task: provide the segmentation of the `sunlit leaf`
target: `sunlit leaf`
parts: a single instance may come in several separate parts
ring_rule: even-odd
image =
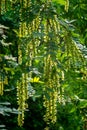
[[[52,0],[52,1],[57,3],[61,5],[65,5],[65,0]]]
[[[33,77],[35,78],[31,78],[30,81],[32,83],[45,83],[39,80],[41,79],[38,77]]]
[[[82,108],[86,108],[87,106],[87,100],[85,99],[80,99],[80,102],[79,107]]]
[[[4,125],[0,125],[0,128],[4,128],[6,126]]]
[[[9,102],[0,102],[0,105],[11,105],[11,103]]]

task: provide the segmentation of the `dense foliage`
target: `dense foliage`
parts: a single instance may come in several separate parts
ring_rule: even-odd
[[[76,0],[74,1],[62,0],[7,0],[1,0],[0,3],[0,129],[13,130],[63,130],[87,130],[87,67],[87,42],[86,44],[87,36],[87,28],[86,30],[87,22],[87,15],[86,0]]]

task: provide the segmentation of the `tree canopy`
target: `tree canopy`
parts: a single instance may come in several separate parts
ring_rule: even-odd
[[[12,129],[17,130],[24,130],[31,129],[38,130],[36,129],[47,130],[86,130],[87,128],[87,71],[87,28],[86,30],[87,22],[87,10],[86,6],[87,4],[86,0],[74,0],[76,1],[68,0],[13,0],[1,0],[0,3],[0,120],[0,128],[9,130]],[[11,127],[14,126],[14,128]]]

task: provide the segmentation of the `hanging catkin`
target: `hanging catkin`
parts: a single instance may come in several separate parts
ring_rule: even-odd
[[[29,98],[28,86],[29,81],[27,81],[27,79],[32,78],[32,72],[28,72],[30,73],[22,73],[22,77],[20,79],[17,84],[18,84],[17,87],[17,96],[19,108],[18,106],[19,113],[18,116],[18,125],[21,126],[23,125],[24,116],[24,112],[27,107],[27,104],[25,103],[28,98]],[[19,58],[18,56],[18,61],[20,65],[23,63],[23,58],[24,56],[28,58],[28,59],[24,65],[26,68],[26,66],[31,67],[32,67],[33,63],[33,59],[35,56],[37,51],[36,50],[36,42],[37,42],[35,38],[32,36],[32,40],[28,43],[26,44],[25,42],[25,48],[27,49],[22,48],[22,44],[24,43],[19,43],[18,50]],[[39,22],[37,17],[36,19],[31,22],[30,25],[26,24],[26,22],[22,22],[20,23],[19,34],[20,38],[24,37],[28,35],[32,35],[32,33],[36,31],[37,31],[38,26]],[[24,0],[20,1],[21,3],[20,18],[21,18],[23,11],[22,13],[22,8],[25,7],[25,8],[29,6],[30,6],[28,2],[31,2],[29,1],[24,1],[26,0],[22,1]],[[28,25],[28,29],[27,27]]]
[[[28,98],[28,90],[27,86],[28,88],[27,82],[28,74],[22,72],[22,74],[20,78],[17,83],[17,98],[19,107],[18,108],[19,113],[18,114],[18,125],[21,126],[23,125],[24,119],[24,113],[26,108],[28,107],[26,101]],[[20,42],[18,45],[18,62],[21,66],[23,63],[23,58],[27,53],[26,48],[24,51],[24,48],[22,46],[23,43]],[[25,22],[21,22],[20,24],[19,31],[19,35],[20,39],[26,35],[27,35],[26,24]],[[28,6],[27,5],[26,1],[25,0],[23,1],[24,0],[20,1],[21,7],[20,14],[20,18],[21,18],[23,6],[24,7]],[[28,65],[26,64],[28,63],[24,64],[24,66]]]
[[[8,84],[8,80],[6,76],[4,76],[4,69],[1,69],[0,72],[1,70],[0,77],[0,95],[3,95],[4,91],[4,88],[5,84]],[[2,15],[6,10],[6,8],[5,8],[7,4],[5,0],[0,0],[0,15]],[[1,25],[2,26],[1,30],[4,30],[3,27],[5,26]],[[5,31],[3,31],[3,32],[4,32]],[[1,59],[1,61],[2,61],[2,60]]]
[[[1,12],[2,4],[2,0],[0,0],[0,14],[1,16]]]
[[[65,11],[68,12],[69,6],[69,0],[65,0]]]
[[[0,95],[3,95],[4,85],[3,78],[4,77],[0,76]]]
[[[56,87],[59,87],[59,82],[57,81],[59,81],[58,77],[56,73],[53,75],[52,68],[53,66],[56,67],[55,62],[54,64],[50,58],[50,56],[48,56],[47,60],[45,62],[46,67],[45,65],[44,68],[44,73],[47,73],[45,74],[46,84],[46,88],[45,86],[44,91],[48,94],[43,96],[44,104],[43,102],[45,109],[46,107],[46,112],[44,116],[44,119],[48,125],[50,123],[55,123],[57,119],[57,115],[56,117],[57,112],[57,108],[58,94],[58,88]]]
[[[48,25],[45,25],[46,33],[45,42],[46,40],[47,46],[46,44],[47,49],[46,56],[44,59],[44,77],[46,81],[44,82],[46,83],[44,88],[43,91],[45,91],[46,95],[44,93],[43,100],[44,100],[43,104],[46,109],[46,112],[44,116],[44,119],[47,124],[53,123],[54,124],[56,122],[57,118],[57,107],[58,95],[59,79],[57,72],[57,67],[54,59],[54,55],[56,59],[56,56],[54,52],[55,50],[51,48],[51,47],[50,43],[53,42],[54,44],[53,40],[52,36],[51,38],[49,34],[52,32],[55,32],[52,34],[56,37],[57,32],[56,31],[58,30],[54,30],[57,28],[53,26],[55,25],[55,26],[57,25],[53,22],[55,21],[49,20],[48,19],[46,24]]]

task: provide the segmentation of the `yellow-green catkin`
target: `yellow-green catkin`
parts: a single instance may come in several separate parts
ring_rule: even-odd
[[[18,125],[21,126],[23,125],[24,121],[24,114],[26,107],[26,102],[25,104],[27,96],[25,95],[27,95],[26,91],[26,87],[25,84],[26,86],[25,79],[25,75],[26,74],[22,73],[21,77],[17,82],[17,95],[18,109]],[[19,42],[18,49],[18,63],[21,65],[23,61],[22,57],[23,57],[22,43],[18,41]],[[25,33],[26,29],[25,31],[26,26],[27,25],[23,22],[20,23],[19,32],[19,38],[22,39],[20,38],[24,37]],[[20,14],[20,18],[21,18],[22,10],[24,3],[25,2],[20,0],[21,6]]]
[[[4,89],[5,85],[8,85],[8,79],[6,75],[3,79],[3,76],[0,75],[0,95],[3,95],[4,93]]]
[[[0,15],[7,11],[7,4],[8,4],[7,0],[0,0]]]
[[[65,0],[65,11],[68,12],[69,6],[69,0]]]
[[[18,125],[21,126],[23,125],[24,121],[24,113],[26,109],[28,106],[26,102],[26,101],[28,98],[28,92],[26,84],[26,77],[25,76],[27,75],[23,74],[22,75],[21,79],[17,82],[17,99],[19,107],[18,108]]]
[[[20,79],[18,80],[17,85],[17,92],[18,106],[19,104],[18,111],[19,111],[18,118],[18,125],[21,126],[23,125],[24,116],[24,112],[27,107],[28,107],[26,103],[25,103],[28,98],[29,98],[28,85],[29,81],[27,80],[30,78],[32,78],[32,72],[28,72],[30,73],[23,73]],[[26,61],[25,66],[26,68],[26,66],[29,67],[27,66],[31,67],[33,63],[33,59],[35,56],[37,51],[36,48],[36,43],[37,41],[33,36],[31,41],[28,42],[30,43],[25,43],[26,49],[24,51],[26,52],[23,52],[21,45],[23,43],[19,43],[18,50],[18,63],[21,64],[22,64],[23,60],[23,56],[25,55],[29,60]],[[19,36],[20,38],[32,35],[32,32],[37,31],[39,24],[38,17],[29,24],[31,25],[29,25],[25,22],[21,22],[20,25],[19,32]],[[22,6],[20,12],[20,17],[21,19],[22,9],[24,6],[25,8],[31,5],[28,5],[32,2],[29,0],[26,1],[26,0],[19,1],[22,2],[21,5]]]
[[[48,20],[44,22],[44,31],[45,35],[44,40],[45,41],[47,45],[46,46],[48,52],[44,52],[46,56],[45,58],[44,56],[44,75],[45,85],[43,89],[44,93],[43,100],[43,105],[46,109],[44,117],[43,117],[45,122],[48,124],[52,123],[55,124],[57,120],[57,104],[59,96],[58,93],[60,85],[59,81],[59,77],[57,71],[57,65],[54,59],[53,60],[53,55],[49,52],[53,52],[52,51],[51,49],[53,49],[49,47],[51,46],[50,44],[50,40],[53,41],[55,40],[53,39],[56,39],[55,44],[57,44],[58,46],[59,40],[58,38],[59,28],[60,30],[59,26],[56,21],[56,17],[55,16],[55,20],[50,19],[46,19]],[[52,32],[53,32],[54,37],[49,37],[49,33]],[[47,129],[49,129],[49,127],[44,128]],[[56,60],[56,55],[55,58]],[[52,69],[55,68],[54,70]],[[54,49],[53,51],[55,51]],[[55,73],[54,71],[55,69]]]
[[[3,95],[4,91],[4,88],[5,84],[8,84],[8,80],[7,77],[3,77],[2,75],[4,74],[0,75],[0,95]],[[6,10],[7,4],[6,0],[0,0],[0,15],[4,13]],[[2,69],[2,71],[3,71],[3,70]]]
[[[24,113],[25,109],[29,106],[25,103],[26,101],[29,97],[28,89],[28,85],[29,81],[27,79],[32,77],[32,72],[28,72],[30,73],[23,73],[20,79],[19,81],[18,79],[17,88],[17,98],[19,107],[18,108],[19,113],[18,116],[18,125],[21,126],[23,125],[24,119]],[[32,66],[33,58],[35,57],[36,51],[36,47],[35,42],[36,42],[34,38],[32,38],[32,39],[29,43],[25,43],[26,49],[24,51],[26,52],[23,52],[21,45],[23,43],[19,43],[18,50],[18,63],[21,64],[22,64],[23,60],[22,56],[23,58],[24,54],[29,60],[26,61],[25,68],[26,66],[29,67],[27,66],[31,67]],[[31,26],[29,25],[25,22],[21,22],[20,25],[19,32],[19,36],[20,38],[32,35],[32,32],[36,30],[38,27],[38,21],[36,24],[36,19],[31,22]],[[31,1],[29,0],[25,1],[27,0],[20,0],[21,6],[22,6],[20,12],[20,19],[21,17],[22,12],[23,14],[22,9],[24,6],[25,8],[30,6]]]
[[[4,87],[3,79],[1,75],[0,77],[0,95],[3,95]]]
[[[0,0],[0,16],[1,14],[1,10],[2,0]]]
[[[45,94],[43,97],[44,102],[43,103],[44,107],[46,108],[46,112],[44,116],[44,119],[47,124],[51,123],[55,123],[57,119],[57,108],[58,94],[58,90],[57,92],[58,88],[57,90],[58,84],[58,80],[56,75],[55,73],[53,77],[52,74],[52,67],[56,65],[52,62],[50,55],[49,55],[47,59],[45,59],[45,63],[44,70],[46,81],[46,88],[45,86],[44,91],[49,95],[46,96]]]
[[[65,56],[67,56],[67,69],[69,69],[72,64],[74,68],[76,64],[78,62],[85,64],[84,63],[85,60],[83,55],[82,54],[82,53],[77,45],[72,39],[70,34],[68,33],[70,32],[66,32],[65,39],[64,40],[65,52]]]

